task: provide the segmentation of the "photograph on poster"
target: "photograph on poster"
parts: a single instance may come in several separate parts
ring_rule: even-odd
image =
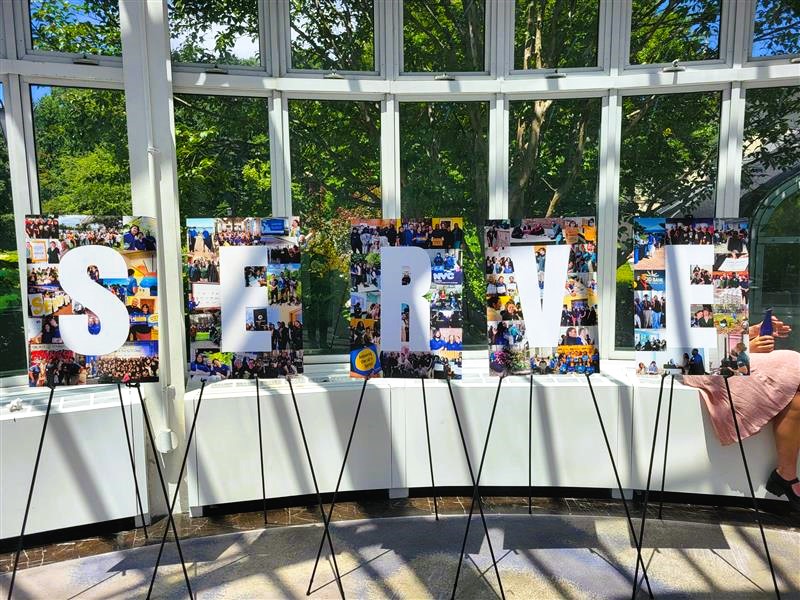
[[[189,359],[188,374],[190,382],[213,382],[226,379],[277,378],[303,373],[303,347],[302,286],[300,278],[301,245],[303,241],[299,220],[294,217],[226,217],[222,218],[190,218],[186,220],[188,250],[184,267],[189,287],[187,293]]]
[[[489,345],[490,371],[491,375],[593,373],[599,370],[598,336],[597,332],[599,304],[597,281],[596,220],[592,217],[547,218],[487,221],[484,231],[486,247],[485,264],[487,332]]]
[[[350,244],[352,253],[350,264],[350,372],[353,377],[441,378],[460,378],[462,354],[462,297],[464,278],[461,253],[464,239],[462,218],[431,218],[427,219],[354,219],[351,224]],[[397,281],[384,280],[381,259],[382,248],[398,249],[391,274]],[[391,299],[392,314],[386,314],[387,297]],[[416,281],[415,274],[424,273],[423,280]],[[385,289],[394,290],[384,297]]]
[[[29,365],[29,385],[34,386],[129,382],[150,382],[158,380],[158,296],[155,221],[149,217],[65,215],[30,215],[25,218],[27,261],[27,281]],[[114,250],[122,260],[114,277],[101,277],[102,271],[92,260],[109,265],[105,249]],[[82,317],[86,332],[74,327],[75,316]],[[91,349],[104,348],[111,343],[113,349],[98,355],[92,354]],[[103,247],[103,251],[85,250],[93,246]],[[65,328],[76,332],[78,338],[71,336]],[[121,309],[114,313],[115,302]]]
[[[657,218],[650,217],[634,219],[633,276],[635,349],[639,375],[656,375],[665,373],[702,374],[717,374],[731,372],[746,374],[745,369],[731,370],[741,350],[740,343],[747,343],[749,280],[749,228],[747,219],[725,219]],[[665,306],[669,300],[669,318]]]

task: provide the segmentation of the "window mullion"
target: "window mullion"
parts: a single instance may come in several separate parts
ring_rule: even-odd
[[[381,112],[380,135],[381,139],[380,156],[382,211],[382,218],[400,218],[401,213],[400,198],[399,132],[399,103],[395,96],[387,95],[385,99],[381,101]]]
[[[489,102],[489,135],[488,180],[489,200],[488,215],[490,219],[503,219],[508,218],[508,148],[509,144],[508,111],[508,100],[502,95],[498,95]]]
[[[728,149],[727,166],[728,172],[725,199],[725,210],[723,217],[739,217],[741,186],[741,175],[743,160],[743,143],[746,103],[745,90],[740,83],[734,83],[731,88],[729,105]]]
[[[601,112],[600,145],[597,210],[598,214],[598,275],[601,294],[600,310],[602,315],[599,322],[601,359],[609,358],[615,347],[616,321],[615,315],[616,299],[616,258],[619,223],[619,191],[622,109],[622,96],[618,90],[610,90],[609,95],[603,98]]]
[[[272,196],[272,210],[274,216],[292,216],[291,177],[291,170],[288,101],[284,94],[277,92],[270,98],[269,119],[270,167],[272,182],[271,190]]]

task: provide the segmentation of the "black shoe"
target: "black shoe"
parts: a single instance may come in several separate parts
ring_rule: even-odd
[[[789,501],[792,510],[796,511],[800,511],[800,497],[793,491],[792,486],[800,481],[798,478],[788,481],[784,479],[778,474],[777,470],[773,470],[769,477],[766,487],[767,491],[779,497],[785,495]]]

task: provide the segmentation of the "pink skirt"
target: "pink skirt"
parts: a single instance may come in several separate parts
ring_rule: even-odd
[[[746,438],[758,432],[790,403],[800,387],[800,353],[790,350],[777,350],[770,353],[750,353],[751,367],[751,376],[735,376],[728,379],[742,439]],[[723,445],[731,444],[737,440],[724,381],[721,376],[682,376],[684,384],[698,388],[709,413],[716,435]]]

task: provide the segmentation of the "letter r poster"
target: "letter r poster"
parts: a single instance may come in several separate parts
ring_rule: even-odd
[[[352,377],[435,378],[462,378],[462,299],[463,285],[462,254],[464,243],[463,218],[430,218],[425,219],[380,220],[356,219],[351,222],[350,241],[351,248],[349,313],[350,317],[350,372]]]
[[[100,383],[156,382],[159,376],[158,340],[159,336],[156,226],[153,218],[129,216],[29,215],[25,217],[27,277],[27,326],[29,357],[28,380],[30,386],[61,386]],[[96,355],[75,349],[81,346],[110,349]]]

